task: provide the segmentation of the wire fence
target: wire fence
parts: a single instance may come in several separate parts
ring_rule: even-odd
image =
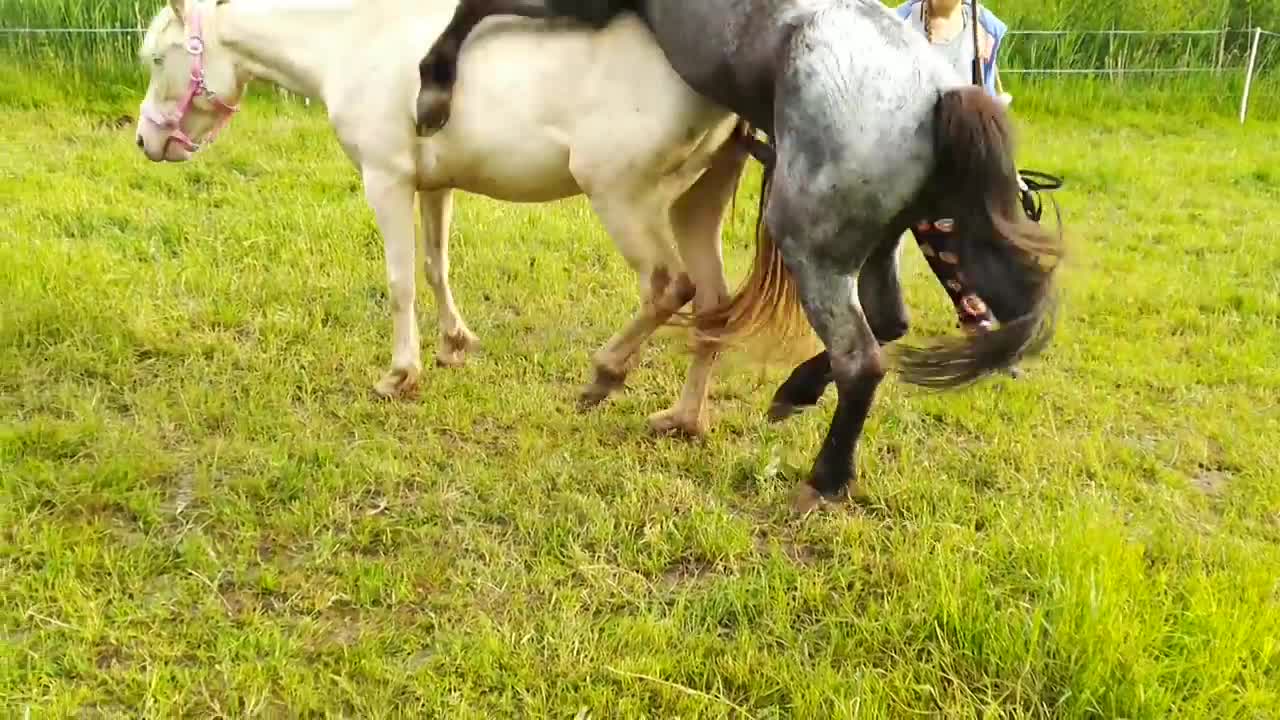
[[[1085,30],[1014,30],[1009,32],[1001,53],[1002,74],[1094,73],[1099,75],[1162,72],[1220,72],[1246,68],[1248,55],[1256,38],[1280,36],[1276,33],[1258,28],[1236,29],[1225,28],[1212,30]],[[1257,62],[1257,69],[1260,73],[1273,66],[1280,51],[1280,44],[1264,49]],[[1168,67],[1170,58],[1178,60],[1173,67]]]
[[[1001,75],[1101,77],[1121,82],[1128,76],[1158,77],[1204,75],[1214,77],[1222,87],[1239,82],[1239,121],[1245,122],[1256,78],[1272,72],[1280,63],[1280,42],[1262,40],[1280,37],[1280,33],[1255,27],[1246,29],[1230,28],[1191,30],[1011,30],[1001,50]]]
[[[1112,29],[1088,30],[1010,30],[1001,49],[1000,76],[1028,78],[1106,78],[1120,83],[1131,77],[1146,77],[1149,84],[1156,78],[1218,76],[1222,92],[1239,93],[1240,119],[1244,123],[1251,94],[1258,78],[1274,76],[1280,64],[1280,32],[1258,28],[1224,28],[1216,29],[1166,30]],[[20,27],[0,29],[0,47],[14,50],[26,57],[69,60],[73,62],[132,62],[135,46],[145,27]]]

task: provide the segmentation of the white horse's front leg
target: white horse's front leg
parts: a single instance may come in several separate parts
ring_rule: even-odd
[[[437,353],[437,364],[446,367],[456,367],[464,364],[468,352],[478,346],[478,338],[469,330],[456,305],[449,281],[449,235],[453,205],[453,195],[451,190],[422,192],[419,197],[425,244],[425,275],[431,286],[436,301],[441,345]]]
[[[376,221],[383,236],[393,330],[391,370],[374,386],[377,394],[384,398],[396,398],[414,392],[421,374],[420,343],[415,313],[415,238],[413,204],[415,188],[407,179],[374,172],[366,172],[364,182],[367,199],[375,214]]]

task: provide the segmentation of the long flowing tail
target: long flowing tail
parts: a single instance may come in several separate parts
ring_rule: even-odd
[[[761,162],[763,169],[755,229],[756,252],[748,274],[729,302],[700,319],[699,330],[725,345],[739,343],[767,334],[775,349],[786,349],[787,341],[793,341],[795,345],[806,346],[812,343],[813,337],[801,305],[798,290],[783,261],[782,255],[769,231],[766,214],[774,167],[773,148],[758,140],[752,132],[743,138],[753,156]],[[798,348],[792,347],[787,352],[794,352]]]
[[[897,368],[905,381],[921,386],[941,389],[964,386],[1043,351],[1054,333],[1058,306],[1054,279],[1065,249],[1061,232],[1050,233],[1029,217],[1020,206],[1018,177],[1014,162],[1014,132],[1003,107],[977,86],[943,92],[936,109],[936,147],[940,157],[931,186],[941,192],[960,195],[951,202],[970,211],[959,216],[959,268],[999,320],[998,329],[968,337],[941,339],[926,347],[901,346],[893,350]]]

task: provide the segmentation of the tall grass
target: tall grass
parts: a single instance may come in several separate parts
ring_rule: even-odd
[[[1181,30],[1195,28],[1208,28],[1262,26],[1280,26],[1280,0],[1210,0],[1192,3],[1181,0],[991,0],[988,5],[1013,27],[1029,29],[1111,29]]]
[[[1026,102],[1066,108],[1132,106],[1139,108],[1196,108],[1215,113],[1236,112],[1251,38],[1246,29],[1257,26],[1280,32],[1280,0],[1211,0],[1194,4],[1179,0],[992,0],[988,5],[1015,30],[1057,30],[1065,35],[1011,35],[1002,52],[1002,66],[1007,70],[1046,68],[1075,70],[1097,68],[1117,71],[1100,79],[1006,72],[1001,79],[1022,105]],[[141,80],[134,56],[139,36],[132,32],[109,34],[16,34],[0,32],[0,62],[57,76],[61,80],[91,80],[94,84],[133,87]],[[161,0],[0,0],[0,29],[29,28],[92,28],[129,29],[142,27],[162,4]],[[1259,50],[1257,87],[1250,104],[1254,117],[1280,117],[1280,37],[1264,37]],[[1229,30],[1223,35],[1096,35],[1089,30]],[[1171,68],[1212,68],[1208,73],[1170,73]]]
[[[32,26],[105,27],[134,27],[143,23],[162,5],[162,0],[0,0],[0,22],[7,27],[20,23]]]
[[[1014,30],[1053,31],[1052,35],[1023,34],[1010,36],[1002,51],[1001,64],[1006,69],[1104,70],[1109,72],[1091,77],[1007,72],[1003,79],[1019,95],[1026,96],[1035,103],[1072,109],[1079,106],[1121,108],[1130,105],[1182,111],[1189,107],[1233,113],[1238,107],[1255,26],[1280,32],[1280,0],[1213,0],[1196,4],[1169,0],[1129,1],[1103,0],[995,0],[989,4]],[[1280,71],[1280,37],[1264,36],[1259,44],[1254,91],[1250,100],[1251,115],[1275,117],[1280,111]],[[1099,30],[1146,30],[1153,34],[1098,34]],[[1176,33],[1188,30],[1214,30],[1222,33],[1190,35]]]
[[[133,60],[140,34],[133,31],[107,34],[95,33],[64,34],[0,33],[0,59],[10,62],[31,63],[41,69],[62,72],[91,71],[128,72],[135,64]],[[129,30],[144,26],[161,4],[157,1],[123,0],[0,0],[0,30],[26,28],[49,29],[100,29]]]

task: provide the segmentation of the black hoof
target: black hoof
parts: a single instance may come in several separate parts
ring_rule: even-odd
[[[774,401],[771,405],[767,414],[767,418],[770,423],[780,423],[794,416],[801,414],[812,406],[803,406],[781,401]]]
[[[767,415],[769,422],[774,423],[781,422],[815,407],[821,399],[820,395],[815,393],[810,389],[804,389],[797,391],[790,382],[780,387],[772,399]]]
[[[848,499],[863,499],[865,494],[859,483],[856,473],[850,464],[837,462],[825,462],[820,458],[815,464],[807,482],[816,495],[829,502],[839,502]]]

